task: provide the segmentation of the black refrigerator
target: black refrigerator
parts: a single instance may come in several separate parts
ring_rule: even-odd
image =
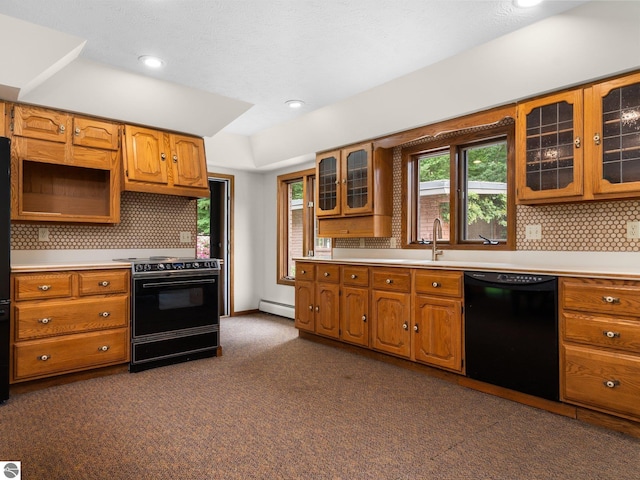
[[[9,352],[10,318],[10,142],[8,138],[0,137],[0,404],[9,398]]]

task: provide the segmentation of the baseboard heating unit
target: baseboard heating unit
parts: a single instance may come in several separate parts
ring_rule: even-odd
[[[259,304],[259,310],[263,312],[281,316],[292,319],[296,318],[295,317],[295,306],[267,300],[261,300]]]

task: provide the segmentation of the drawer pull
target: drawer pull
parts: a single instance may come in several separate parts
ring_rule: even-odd
[[[52,318],[50,317],[46,317],[44,318],[38,319],[38,322],[45,325],[51,322]]]
[[[356,274],[352,274],[351,277],[351,279],[356,279],[357,277],[357,275]]]
[[[616,338],[620,337],[620,333],[619,332],[607,331],[603,331],[603,335],[607,336],[609,338]]]
[[[301,275],[307,274],[306,273],[306,271],[304,270],[302,270],[300,271]]]
[[[108,345],[104,345],[100,347],[99,346],[98,350],[104,352],[108,351],[110,347]]]
[[[362,321],[365,322],[367,321],[367,319],[366,315],[362,315]]]
[[[37,287],[39,288],[38,289],[44,292],[45,292],[51,289],[51,285],[41,285]]]
[[[408,330],[408,328],[409,328],[407,323],[405,321],[402,326],[404,330]]]
[[[330,273],[328,272],[324,272],[324,276],[327,277],[331,276],[330,275]]]
[[[608,296],[603,296],[602,299],[604,302],[612,304],[618,304],[620,303],[620,299],[616,297]]]
[[[102,287],[106,287],[110,285],[110,282],[108,281],[100,281],[102,282],[98,282],[98,285]]]
[[[609,381],[605,381],[604,384],[607,388],[614,388],[620,385],[620,382],[616,380],[607,380]]]
[[[440,287],[442,285],[438,282],[435,282],[435,280],[432,284],[433,287],[436,288]]]
[[[104,318],[106,318],[110,316],[110,312],[106,311],[102,312],[101,311],[98,315]]]
[[[48,355],[44,354],[46,355],[42,355],[37,358],[42,361],[46,361],[50,359],[51,357],[52,356]]]
[[[391,279],[386,279],[386,284],[393,284],[393,280]]]

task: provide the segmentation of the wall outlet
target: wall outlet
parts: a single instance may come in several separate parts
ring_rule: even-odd
[[[632,240],[636,239],[640,239],[640,221],[628,221],[627,224],[627,239]]]
[[[391,237],[390,242],[390,248],[395,249],[396,247],[396,239],[395,237]]]
[[[187,232],[182,231],[184,232],[180,232],[180,243],[191,243],[191,232],[185,231]]]
[[[49,234],[49,229],[47,228],[38,228],[38,241],[43,242],[48,242],[50,241]]]
[[[527,225],[526,228],[526,239],[529,240],[541,240],[541,225],[539,224],[536,224],[532,225]]]
[[[361,237],[359,240],[359,246],[360,248],[364,248],[365,246],[365,239]]]

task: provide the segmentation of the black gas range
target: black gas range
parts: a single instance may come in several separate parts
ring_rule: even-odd
[[[115,259],[121,262],[130,262],[132,267],[131,324],[131,356],[130,371],[135,372],[170,364],[208,357],[216,356],[219,345],[219,263],[217,259],[204,259],[169,257]]]

